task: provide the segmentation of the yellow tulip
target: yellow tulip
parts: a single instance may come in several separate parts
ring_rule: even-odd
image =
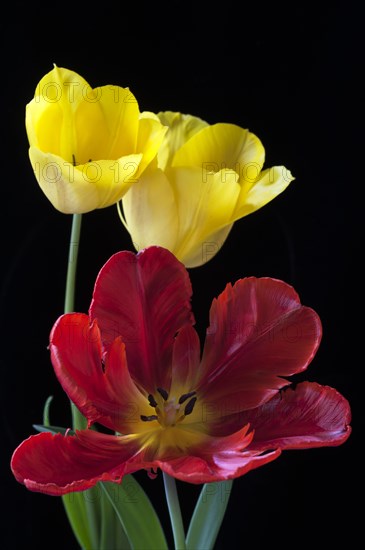
[[[157,114],[161,123],[169,127],[155,160],[122,199],[123,213],[119,209],[122,220],[130,234],[135,248],[139,250],[151,245],[159,245],[169,250],[188,267],[195,267],[204,264],[218,252],[226,239],[235,221],[261,208],[285,189],[294,178],[284,166],[277,166],[263,170],[265,151],[261,142],[253,133],[234,124],[220,123],[211,125],[197,117],[169,111]]]
[[[163,126],[156,116],[140,112],[136,98],[128,88],[110,85],[93,89],[80,75],[67,69],[55,67],[42,78],[37,86],[34,98],[26,107],[26,129],[30,146],[29,153],[31,163],[40,187],[56,209],[64,213],[83,213],[116,204],[139,177],[156,155],[167,128]]]

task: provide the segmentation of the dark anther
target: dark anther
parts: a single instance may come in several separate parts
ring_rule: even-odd
[[[193,397],[187,404],[185,407],[184,412],[185,416],[191,414],[194,408],[195,402],[196,404],[197,398],[195,397]]]
[[[104,360],[101,360],[101,365],[103,373],[105,373],[105,364]]]
[[[187,400],[189,398],[196,394],[195,390],[190,392],[182,395],[181,396],[179,399],[178,403],[181,404]]]
[[[168,399],[168,393],[165,389],[158,387],[157,390],[161,396],[162,396],[165,401]]]
[[[140,417],[142,421],[146,421],[144,422],[156,420],[158,419],[157,415],[152,415],[148,416],[144,415],[141,415]]]
[[[149,404],[153,407],[156,407],[158,405],[153,395],[151,394],[149,394],[148,397]]]
[[[76,155],[72,154],[73,164],[73,166],[76,166],[76,161],[75,156]]]

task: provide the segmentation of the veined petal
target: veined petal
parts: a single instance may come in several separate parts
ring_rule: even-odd
[[[227,480],[239,477],[278,458],[281,451],[277,450],[266,454],[262,454],[251,452],[237,453],[225,455],[218,455],[213,466],[207,461],[199,457],[192,456],[179,458],[171,461],[158,464],[161,469],[168,474],[182,481],[196,484],[200,484]]]
[[[188,275],[183,265],[167,250],[157,247],[150,247],[137,254],[126,252],[117,253],[108,260],[99,273],[95,286],[90,311],[91,319],[97,319],[104,343],[107,347],[119,335],[125,344],[129,371],[136,382],[149,393],[153,393],[157,387],[169,388],[171,380],[171,361],[174,336],[181,328],[194,322],[190,301],[192,290]]]
[[[38,182],[42,190],[56,209],[64,213],[85,213],[98,208],[103,208],[114,204],[121,199],[135,181],[137,171],[142,158],[141,154],[127,156],[114,161],[104,160],[95,160],[83,165],[73,166],[72,162],[67,162],[61,157],[43,152],[32,146],[29,150],[30,160]]]
[[[100,331],[95,320],[91,325],[87,315],[74,313],[61,316],[54,325],[50,337],[50,345],[51,359],[57,376],[66,393],[88,420],[89,426],[96,421],[107,427],[120,433],[133,433],[142,429],[143,425],[140,421],[140,414],[149,415],[150,411],[146,396],[139,391],[130,377],[125,356],[125,347],[119,338],[115,339],[110,346],[107,354],[102,354]]]
[[[201,367],[201,379],[199,385],[199,392],[216,410],[216,415],[223,416],[256,407],[270,399],[277,391],[289,383],[281,376],[289,376],[305,370],[318,348],[322,333],[321,323],[317,314],[310,308],[301,305],[298,295],[290,285],[275,279],[250,277],[238,281],[234,286],[228,285],[223,293],[213,301],[210,313],[210,325],[207,332]]]
[[[250,445],[250,449],[261,451],[274,448],[289,449],[310,448],[326,446],[337,446],[346,441],[351,432],[350,424],[351,418],[350,406],[347,400],[333,388],[315,383],[304,382],[297,385],[295,389],[288,388],[276,395],[268,402],[256,409],[242,413],[240,417],[240,422],[250,422],[255,434],[253,441]]]
[[[207,126],[209,124],[198,117],[178,112],[167,111],[163,112],[159,112],[158,116],[161,123],[169,128],[158,153],[158,165],[162,170],[171,165],[175,154],[182,145],[201,129]]]
[[[248,173],[245,182],[241,182],[242,186],[240,196],[237,202],[236,210],[233,217],[235,221],[257,210],[265,205],[285,190],[294,178],[289,171],[283,166],[276,166],[265,170],[257,177],[253,174],[251,180]]]
[[[177,206],[172,186],[163,171],[156,169],[154,170],[148,169],[140,176],[138,180],[124,196],[122,200],[123,204],[123,209],[126,223],[136,250],[141,250],[152,245],[158,245],[172,251],[175,249],[178,229],[178,219]]]
[[[223,123],[218,123],[202,129],[183,145],[180,148],[176,153],[173,160],[172,166],[197,166],[208,172],[218,172],[223,169],[229,169],[233,170],[239,174],[244,174],[250,171],[253,165],[259,172],[264,164],[265,152],[262,143],[255,135],[247,130],[233,124]]]
[[[195,381],[197,380],[200,361],[200,344],[199,337],[195,329],[191,326],[184,326],[176,336],[173,349],[172,366],[172,382],[170,392],[175,395],[179,395],[195,390]]]
[[[53,495],[61,495],[76,491],[85,490],[93,486],[99,481],[108,481],[121,482],[125,469],[125,462],[139,450],[138,438],[132,437],[117,437],[99,433],[92,430],[79,431],[75,436],[65,436],[58,434],[42,433],[28,438],[16,449],[12,457],[11,468],[17,480],[31,490]]]
[[[207,435],[204,436],[199,446],[189,449],[189,456],[184,456],[170,460],[162,461],[154,461],[155,467],[159,467],[168,474],[183,481],[197,484],[232,479],[243,475],[253,469],[272,461],[280,455],[280,450],[276,450],[270,453],[261,454],[257,451],[249,451],[248,448],[252,439],[252,433],[247,434],[248,426],[246,426],[237,432],[229,436],[223,437],[211,437]]]
[[[218,231],[231,225],[232,217],[240,191],[237,174],[232,170],[222,170],[217,173],[208,173],[197,167],[181,167],[167,170],[166,174],[173,189],[178,211],[178,218],[179,222],[176,243],[173,253],[188,267],[193,267],[187,259],[194,258],[194,266],[205,263],[207,251],[211,254],[210,244]]]

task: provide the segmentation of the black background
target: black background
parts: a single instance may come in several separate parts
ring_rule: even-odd
[[[38,5],[12,2],[1,24],[2,56],[2,87],[1,108],[3,116],[1,271],[1,489],[5,510],[1,514],[0,544],[4,548],[77,548],[59,498],[29,492],[14,480],[9,468],[10,455],[19,443],[34,431],[31,424],[41,422],[44,401],[53,394],[52,423],[68,424],[68,402],[54,376],[47,349],[49,330],[62,311],[71,217],[55,211],[37,185],[28,158],[28,144],[24,124],[24,109],[41,77],[55,64],[77,71],[94,87],[106,84],[128,85],[138,99],[140,110],[173,110],[193,114],[211,123],[228,121],[249,129],[261,138],[266,150],[266,167],[284,164],[296,177],[284,193],[259,211],[237,222],[220,253],[203,267],[190,270],[194,290],[193,303],[199,333],[203,338],[211,300],[230,282],[249,275],[278,277],[295,286],[304,304],[313,307],[322,319],[324,334],[319,351],[303,378],[335,387],[349,399],[353,414],[353,434],[341,447],[285,452],[278,460],[236,480],[216,548],[304,548],[359,547],[355,541],[362,531],[360,512],[362,506],[363,476],[360,464],[360,443],[365,429],[361,398],[363,374],[363,236],[362,191],[364,179],[361,155],[363,89],[361,82],[363,42],[361,16],[352,2],[271,4],[225,1],[219,4],[171,1],[165,4],[95,3]],[[84,215],[77,284],[76,310],[87,312],[96,273],[113,252],[133,247],[113,207]],[[142,471],[137,476],[156,505],[171,541],[161,476],[151,482]],[[178,483],[185,519],[191,514],[197,487]]]

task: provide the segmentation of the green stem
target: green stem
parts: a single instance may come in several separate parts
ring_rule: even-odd
[[[64,313],[69,313],[74,311],[75,297],[75,287],[77,264],[80,236],[82,216],[81,214],[73,214],[71,234],[69,248],[68,263],[66,285],[64,309]]]
[[[164,472],[163,473],[163,477],[165,489],[166,498],[168,506],[170,518],[173,534],[175,546],[175,550],[186,550],[184,528],[182,518],[180,506],[177,491],[175,479]]]
[[[82,214],[73,214],[71,234],[69,248],[68,262],[66,284],[64,308],[64,313],[70,313],[74,311],[75,305],[75,289],[77,265],[81,228]],[[72,423],[74,429],[85,429],[87,426],[87,421],[73,403],[71,403]]]

